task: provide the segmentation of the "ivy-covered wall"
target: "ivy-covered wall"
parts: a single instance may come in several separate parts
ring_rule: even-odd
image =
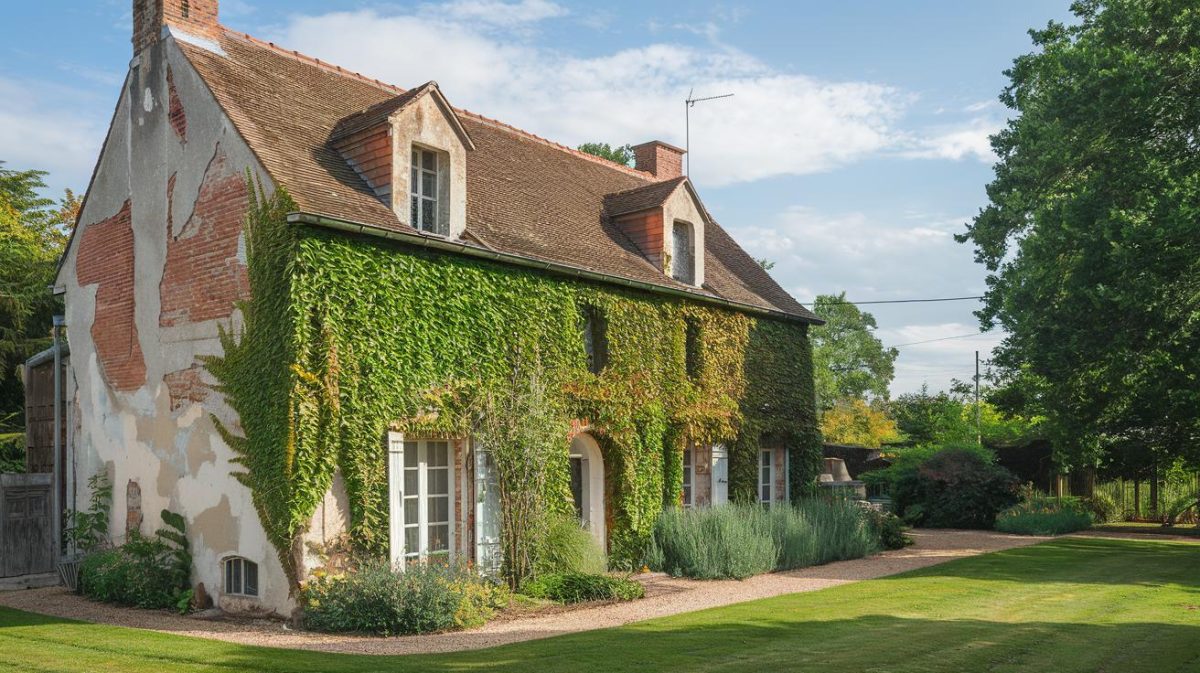
[[[351,506],[352,537],[367,549],[382,552],[387,549],[386,430],[398,426],[411,432],[467,433],[470,391],[500,384],[510,376],[513,352],[537,354],[552,390],[573,417],[588,420],[602,448],[612,495],[611,553],[615,563],[638,563],[657,514],[680,498],[682,448],[685,442],[725,442],[730,445],[730,497],[753,499],[757,450],[763,440],[790,448],[792,493],[803,493],[819,472],[820,442],[815,415],[811,353],[805,325],[759,318],[699,303],[602,286],[455,255],[430,252],[372,239],[283,224],[282,215],[291,206],[283,192],[252,210],[247,234],[252,296],[241,340],[227,338],[225,358],[209,364],[242,420],[245,439],[230,437],[242,454],[263,522],[293,572],[298,535],[340,467]],[[588,370],[582,331],[585,311],[599,312],[606,324],[607,364],[598,376]],[[568,441],[563,437],[563,485]]]

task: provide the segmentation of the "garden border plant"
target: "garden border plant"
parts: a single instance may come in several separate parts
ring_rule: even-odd
[[[611,561],[616,567],[640,567],[654,524],[664,507],[679,502],[679,463],[685,442],[726,442],[730,447],[730,498],[752,500],[758,447],[765,441],[789,448],[791,492],[804,494],[820,471],[821,449],[813,398],[811,349],[805,324],[764,318],[693,302],[544,274],[495,263],[288,224],[285,216],[296,207],[282,186],[269,196],[254,184],[246,222],[246,252],[251,299],[240,305],[244,320],[239,333],[222,333],[223,355],[205,360],[230,405],[239,415],[241,433],[219,426],[244,470],[238,477],[250,488],[266,532],[295,588],[303,530],[338,470],[347,488],[352,536],[365,551],[381,556],[387,549],[386,430],[445,436],[468,436],[481,390],[495,390],[511,375],[515,357],[534,358],[545,375],[545,389],[566,418],[585,419],[603,450],[611,489]],[[585,310],[602,311],[607,327],[608,364],[598,375],[589,371],[581,333]],[[551,509],[568,502],[566,490],[549,483]],[[688,330],[701,335],[701,352],[687,356]]]

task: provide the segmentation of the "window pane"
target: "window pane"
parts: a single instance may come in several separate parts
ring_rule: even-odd
[[[420,151],[415,149],[412,152],[411,162],[411,166],[415,169],[420,166]]]
[[[771,451],[764,451],[761,455],[761,465],[764,467],[769,467],[771,464]]]
[[[448,456],[449,453],[448,442],[431,442],[429,445],[429,457],[428,462],[431,467],[444,467],[449,465]]]
[[[434,495],[439,495],[448,494],[448,470],[443,468],[441,469],[430,469],[427,477],[428,489],[428,493]]]
[[[761,500],[764,502],[769,502],[771,499],[771,490],[769,484],[764,484],[762,487]]]
[[[435,221],[436,203],[428,199],[423,199],[424,203],[421,212],[421,229],[428,231],[432,231],[435,226]]]
[[[404,474],[403,495],[416,495],[418,490],[418,471],[414,468],[404,470]]]
[[[429,526],[429,545],[427,551],[432,552],[449,550],[449,528],[448,524]]]
[[[257,583],[258,583],[257,570],[257,564],[249,561],[244,561],[245,571],[244,593],[249,596],[257,596],[258,592]]]
[[[233,580],[231,584],[233,588],[229,592],[238,594],[242,593],[242,564],[240,559],[233,559],[231,563],[233,570]]]
[[[407,468],[414,468],[418,465],[417,442],[404,442],[404,466]]]
[[[404,500],[404,523],[410,525],[418,523],[418,509],[419,499],[416,497],[406,497]]]
[[[423,172],[421,178],[421,194],[426,197],[435,198],[437,194],[436,189],[436,173]]]
[[[234,568],[233,568],[235,561],[232,559],[225,561],[225,593],[234,593],[235,591],[233,576]]]
[[[427,501],[428,515],[428,520],[433,523],[449,521],[449,498],[445,496],[430,496]]]
[[[437,167],[437,159],[435,153],[427,151],[422,151],[422,168],[432,171],[436,171]]]
[[[419,543],[419,529],[414,526],[405,529],[405,555],[416,554],[420,552]]]

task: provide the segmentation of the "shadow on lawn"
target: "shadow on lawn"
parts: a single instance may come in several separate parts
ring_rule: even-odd
[[[1200,577],[1195,570],[1200,567],[1200,546],[1194,543],[1156,540],[1068,537],[1062,537],[1044,543],[963,559],[881,579],[886,580],[902,580],[916,576],[929,577],[959,577],[975,580],[994,580],[1027,583],[1062,583],[1152,586],[1170,583],[1181,585],[1188,591],[1200,592]]]
[[[405,657],[377,657],[264,649],[135,630],[104,627],[0,609],[0,651],[22,656],[26,647],[60,666],[70,664],[69,656],[84,648],[88,663],[105,662],[105,670],[154,671],[175,669],[321,673],[377,671],[533,671],[537,673],[606,671],[837,671],[843,673],[874,671],[943,673],[980,670],[1080,672],[1117,671],[1124,673],[1200,670],[1200,617],[1181,614],[1181,620],[1195,624],[1130,623],[1109,625],[1041,622],[1009,623],[974,620],[938,620],[869,615],[848,619],[820,620],[786,609],[767,614],[737,605],[735,609],[699,613],[686,620],[667,620],[464,653]]]

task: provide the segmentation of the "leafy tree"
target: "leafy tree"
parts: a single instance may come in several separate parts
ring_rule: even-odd
[[[820,428],[825,440],[834,443],[877,447],[900,438],[896,423],[880,405],[871,405],[860,399],[840,401],[822,414]]]
[[[901,395],[889,403],[889,409],[906,441],[914,444],[942,446],[975,444],[978,435],[982,437],[983,443],[988,446],[1009,445],[1028,439],[1036,432],[1038,419],[1031,419],[1006,412],[990,402],[988,398],[992,391],[985,389],[979,405],[979,425],[977,431],[975,407],[972,384],[956,381],[951,384],[951,392],[930,393],[926,385],[918,392]]]
[[[878,327],[873,316],[847,301],[844,292],[838,295],[818,295],[813,306],[814,313],[826,321],[825,325],[812,329],[812,339],[818,408],[828,409],[839,400],[865,399],[869,397],[887,400],[889,386],[894,376],[894,363],[899,352],[894,348],[885,348],[880,340],[871,333]]]
[[[52,200],[40,196],[38,190],[45,188],[42,171],[15,171],[3,168],[0,161],[0,433],[19,433],[23,426],[24,392],[17,368],[30,356],[49,345],[52,316],[61,309],[61,303],[47,290],[54,277],[56,264],[67,239],[68,224],[73,224],[79,201],[69,192],[57,210]]]
[[[1132,445],[1165,457],[1182,456],[1200,464],[1200,309],[1200,132],[1200,18],[1194,0],[1081,0],[1071,5],[1079,23],[1070,26],[1054,22],[1031,32],[1036,51],[1016,58],[1001,100],[1017,115],[991,142],[1000,160],[988,192],[989,202],[958,240],[973,243],[977,260],[989,270],[986,303],[978,314],[985,329],[1002,326],[1008,334],[993,359],[1003,378],[1029,382],[1020,404],[1046,417],[1046,431],[1065,465],[1096,464],[1118,447]]]
[[[765,258],[757,258],[755,261],[766,271],[770,271],[776,266],[776,262]]]
[[[593,142],[580,144],[577,150],[597,156],[622,165],[632,165],[634,161],[634,153],[631,145],[627,144],[622,146],[611,146],[607,143]]]

